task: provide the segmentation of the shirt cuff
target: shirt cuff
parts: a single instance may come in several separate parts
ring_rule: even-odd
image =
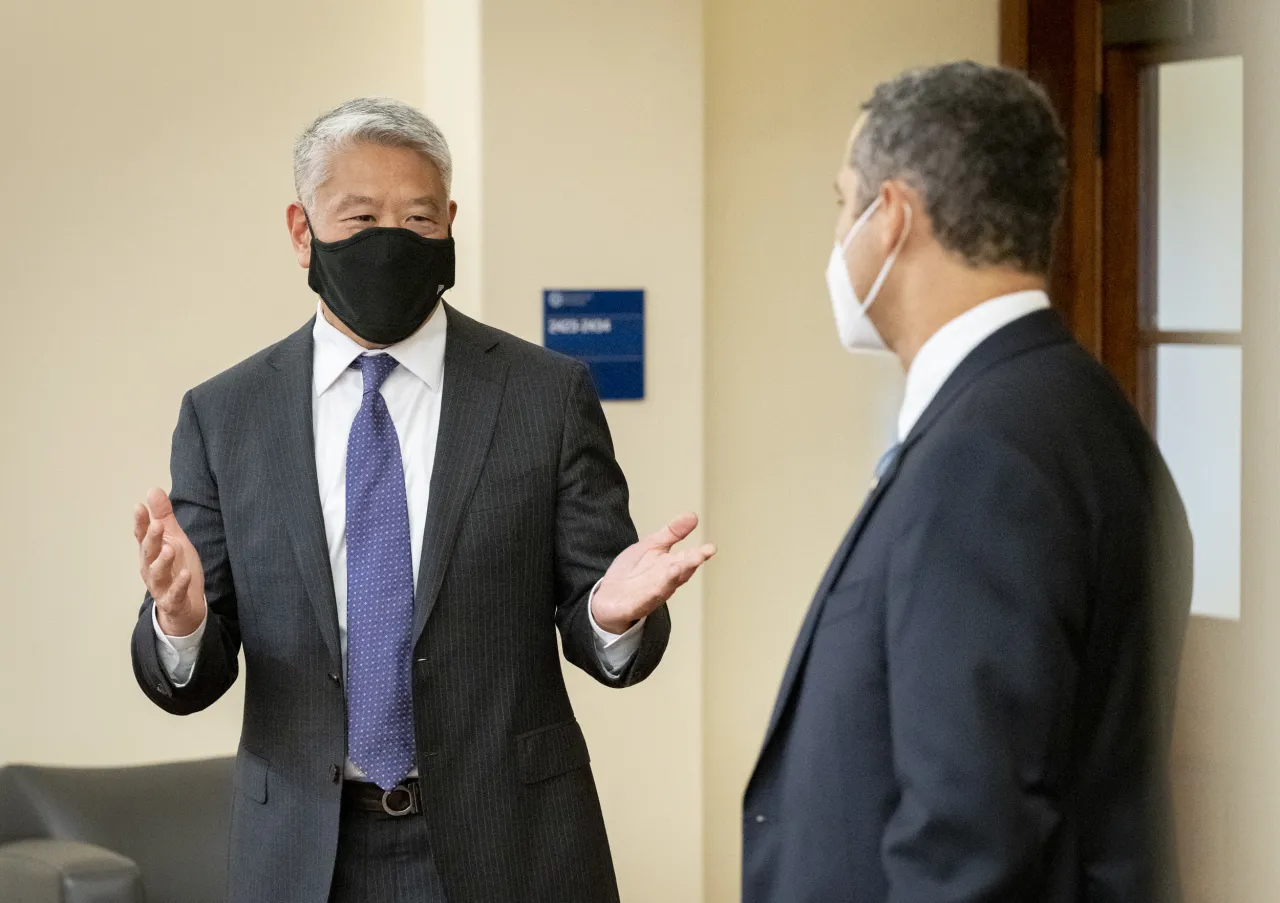
[[[152,610],[152,619],[154,632],[157,640],[157,651],[162,665],[175,687],[181,688],[189,683],[197,661],[200,645],[206,629],[208,617],[207,601],[205,616],[200,625],[193,633],[185,637],[171,637],[165,634],[158,624],[158,619],[154,604]]]
[[[588,617],[593,631],[598,659],[611,676],[617,676],[624,670],[636,653],[641,643],[645,618],[641,619],[624,633],[619,635],[608,632],[596,623],[591,603],[600,583],[596,583],[588,600]]]

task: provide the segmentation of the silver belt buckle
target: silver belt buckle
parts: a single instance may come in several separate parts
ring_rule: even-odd
[[[412,791],[407,787],[401,785],[383,792],[381,803],[383,811],[388,815],[394,817],[401,817],[411,814],[414,808],[414,797]],[[393,808],[391,804],[391,797],[397,794],[403,794],[406,800],[405,808],[399,809]]]

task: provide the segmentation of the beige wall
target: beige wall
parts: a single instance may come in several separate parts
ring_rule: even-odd
[[[1280,439],[1280,353],[1276,352],[1280,329],[1280,258],[1275,251],[1280,245],[1280,156],[1280,110],[1275,101],[1275,88],[1280,82],[1280,7],[1271,0],[1211,0],[1203,12],[1211,51],[1243,54],[1245,70],[1244,429],[1242,580],[1242,616],[1235,642],[1222,657],[1203,661],[1201,675],[1213,692],[1202,694],[1201,701],[1218,699],[1217,711],[1203,708],[1183,724],[1183,745],[1212,767],[1231,769],[1195,789],[1202,795],[1194,802],[1207,817],[1191,875],[1204,901],[1251,903],[1273,903],[1280,895],[1280,675],[1280,658],[1276,652],[1280,629],[1280,486],[1276,465]]]
[[[1280,81],[1280,7],[1260,11],[1266,20],[1249,40],[1253,53],[1246,49],[1246,185],[1246,343],[1244,569],[1245,664],[1243,668],[1245,728],[1226,740],[1246,751],[1239,788],[1243,811],[1239,832],[1225,839],[1230,848],[1239,845],[1244,856],[1239,878],[1245,903],[1270,903],[1280,897],[1280,680],[1280,656],[1276,653],[1280,631],[1280,539],[1280,483],[1275,465],[1280,444],[1280,409],[1275,401],[1280,390],[1280,356],[1276,350],[1280,332],[1280,256],[1280,214],[1275,203],[1280,197],[1280,111],[1275,102],[1275,87]]]
[[[1280,673],[1277,642],[1280,637],[1280,555],[1280,484],[1276,464],[1280,448],[1280,353],[1276,350],[1280,332],[1280,206],[1280,155],[1280,111],[1275,96],[1280,80],[1280,6],[1270,0],[1256,0],[1236,20],[1245,34],[1246,98],[1245,305],[1246,355],[1245,369],[1244,580],[1245,666],[1243,670],[1246,729],[1232,738],[1247,751],[1241,778],[1243,813],[1240,833],[1227,839],[1233,847],[1238,842],[1245,859],[1239,875],[1245,903],[1270,903],[1280,896]]]
[[[850,358],[837,345],[823,276],[832,241],[835,211],[832,181],[860,103],[877,82],[907,67],[963,57],[996,61],[998,0],[900,0],[890,3],[819,0],[784,4],[768,0],[707,0],[707,527],[724,552],[707,575],[705,670],[707,902],[724,903],[738,899],[741,795],[755,759],[783,668],[813,589],[861,502],[875,461],[891,442],[902,380],[894,363]]]
[[[168,485],[168,444],[183,391],[291,331],[310,317],[315,305],[289,249],[283,210],[292,197],[291,139],[316,113],[352,95],[379,92],[419,103],[422,91],[421,0],[272,0],[189,4],[144,0],[110,3],[8,0],[0,6],[0,134],[0,264],[7,351],[0,356],[0,424],[5,424],[0,452],[0,572],[3,576],[0,642],[0,762],[123,763],[230,753],[235,749],[241,717],[239,691],[203,716],[182,720],[161,714],[135,689],[127,646],[141,596],[131,529],[131,508],[150,485]]]
[[[647,400],[606,405],[621,463],[632,486],[632,514],[641,532],[652,531],[678,512],[703,507],[702,289],[703,153],[701,3],[697,0],[487,0],[483,15],[483,314],[487,321],[536,342],[541,340],[541,291],[549,287],[647,288]],[[570,669],[570,690],[590,745],[624,900],[639,903],[698,900],[702,881],[701,586],[695,581],[673,600],[673,637],[663,665],[645,685],[625,692],[607,691]]]
[[[454,164],[452,194],[462,214],[454,223],[457,259],[456,287],[449,294],[449,303],[472,316],[481,316],[484,293],[483,264],[483,192],[485,171],[483,161],[483,53],[485,0],[422,0],[424,80],[423,107],[447,136]]]

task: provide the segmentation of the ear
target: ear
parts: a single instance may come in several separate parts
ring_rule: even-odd
[[[311,232],[304,209],[300,203],[295,201],[288,208],[286,214],[287,225],[295,255],[300,266],[305,269],[310,268],[311,244]]]
[[[449,223],[451,227],[456,219],[458,208],[456,201],[450,200],[448,210],[449,208]]]
[[[884,223],[878,237],[883,253],[888,256],[904,237],[904,232],[909,229],[914,232],[918,226],[923,212],[918,195],[911,187],[900,181],[886,181],[881,187],[879,197]]]

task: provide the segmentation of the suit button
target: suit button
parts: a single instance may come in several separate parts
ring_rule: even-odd
[[[342,771],[341,767],[337,765],[333,765],[330,769],[330,779],[332,783],[337,784],[341,782]]]
[[[767,821],[766,816],[761,814],[754,817],[757,824],[763,824]]]
[[[334,673],[328,673],[328,678],[332,683],[338,686],[341,686],[341,679],[338,674]]]

